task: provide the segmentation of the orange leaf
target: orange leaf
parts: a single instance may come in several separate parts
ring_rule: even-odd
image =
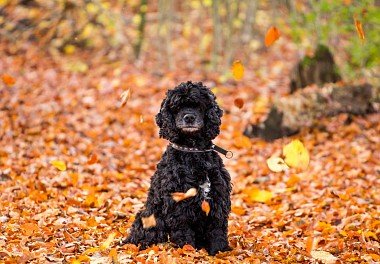
[[[156,220],[154,214],[151,215],[147,217],[141,217],[143,228],[147,229],[153,227],[157,225]]]
[[[237,61],[234,61],[231,68],[232,74],[235,80],[241,80],[243,78],[244,74],[244,67],[240,60],[235,60]]]
[[[231,211],[235,214],[240,216],[245,215],[246,211],[244,208],[237,206],[232,206]]]
[[[98,160],[98,158],[96,154],[97,153],[93,153],[89,158],[87,162],[88,166],[89,165],[95,164]]]
[[[186,193],[178,192],[172,193],[172,198],[177,202],[181,201],[188,198],[193,197],[197,194],[197,189],[195,188],[190,188]]]
[[[113,264],[114,263],[118,263],[118,256],[116,248],[112,248],[109,253],[109,257],[113,258],[112,259]]]
[[[182,251],[195,251],[195,250],[191,245],[185,244],[182,249],[184,250]]]
[[[234,101],[234,105],[240,109],[244,106],[244,100],[241,98],[236,98]]]
[[[280,32],[279,31],[276,27],[272,26],[273,27],[270,27],[266,34],[265,39],[265,45],[268,47],[273,44],[276,40],[278,40],[280,36]]]
[[[210,207],[209,203],[205,200],[202,202],[201,209],[202,207],[202,211],[203,211],[206,213],[207,217],[210,211]]]
[[[2,77],[3,82],[7,85],[9,86],[13,86],[15,83],[15,79],[11,76],[8,74],[3,74]]]
[[[365,35],[363,30],[361,22],[355,18],[354,17],[355,26],[357,30],[358,34],[360,38],[360,39],[364,40],[365,39]]]
[[[96,217],[90,217],[87,221],[87,225],[90,227],[96,227],[98,224],[95,218]]]
[[[313,249],[314,241],[314,237],[315,236],[311,235],[307,238],[306,243],[306,252],[310,254],[310,253]]]
[[[23,232],[26,236],[30,236],[31,235],[35,232],[39,231],[38,225],[34,223],[26,223],[22,225],[21,224],[21,228]]]

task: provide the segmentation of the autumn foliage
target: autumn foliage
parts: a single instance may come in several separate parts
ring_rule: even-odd
[[[273,95],[284,96],[287,92],[289,72],[296,61],[297,48],[281,30],[281,38],[273,27],[265,38],[265,31],[260,40],[261,45],[269,44],[263,53],[251,54],[256,59],[232,60],[228,67],[228,74],[208,71],[184,49],[195,50],[196,42],[184,42],[180,35],[174,43],[177,66],[172,70],[155,66],[152,60],[158,63],[159,54],[147,48],[141,61],[135,64],[125,62],[126,57],[88,51],[70,50],[70,44],[61,43],[66,52],[50,53],[30,42],[16,43],[22,48],[16,51],[9,40],[0,43],[0,263],[272,263],[380,263],[380,201],[379,182],[380,162],[379,113],[362,116],[350,116],[343,114],[319,120],[316,129],[302,129],[299,135],[268,143],[258,139],[249,139],[242,134],[246,123],[262,120],[269,109]],[[136,214],[144,205],[151,176],[168,142],[159,138],[154,118],[167,89],[185,80],[202,81],[213,90],[224,113],[220,134],[214,143],[234,152],[233,159],[223,159],[233,181],[232,210],[229,220],[229,242],[233,250],[213,257],[208,256],[205,250],[197,250],[188,245],[178,249],[169,244],[155,245],[142,251],[130,244],[119,246],[118,242],[127,234]],[[198,190],[190,189],[183,193],[172,193],[173,199],[178,202],[196,195]],[[359,32],[353,31],[352,38],[364,38],[363,27],[351,20]],[[113,37],[117,32],[111,28],[93,45],[105,43],[108,35]],[[144,226],[148,228],[157,224],[152,214],[144,219]],[[200,207],[207,215],[210,211],[210,202],[205,200]],[[30,34],[40,32],[37,25]],[[51,19],[37,16],[37,20]],[[56,33],[60,38],[63,30]]]

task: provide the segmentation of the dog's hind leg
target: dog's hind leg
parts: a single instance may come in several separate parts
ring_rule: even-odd
[[[154,216],[154,214],[150,214],[145,211],[142,211],[137,214],[134,222],[131,228],[130,235],[125,239],[120,242],[121,245],[130,243],[131,244],[139,245],[140,249],[144,249],[154,244],[163,243],[168,241],[168,236],[165,230],[163,221],[158,217]],[[148,221],[143,224],[143,220],[143,219],[149,219],[144,221]]]

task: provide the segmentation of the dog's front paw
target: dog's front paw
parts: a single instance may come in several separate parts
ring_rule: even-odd
[[[227,244],[229,243],[214,243],[210,245],[210,246],[207,250],[209,254],[210,255],[214,256],[219,252],[223,252],[232,250],[232,248]]]

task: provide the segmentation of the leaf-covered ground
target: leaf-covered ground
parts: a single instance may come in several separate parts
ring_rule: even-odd
[[[0,73],[10,75],[0,83],[0,259],[6,263],[57,263],[62,262],[127,263],[314,263],[318,260],[332,264],[336,257],[340,263],[375,263],[380,261],[380,136],[380,113],[354,118],[350,124],[345,114],[322,120],[320,129],[306,129],[294,137],[301,140],[309,151],[311,160],[308,169],[300,173],[292,169],[275,174],[268,169],[266,159],[279,154],[289,138],[267,143],[258,139],[250,140],[242,135],[245,124],[258,118],[260,112],[266,109],[268,96],[275,93],[278,97],[286,92],[287,77],[294,60],[284,46],[273,53],[255,57],[256,69],[246,69],[244,80],[219,83],[216,74],[179,69],[158,77],[146,70],[120,63],[111,63],[82,54],[81,59],[68,57],[57,59],[45,55],[36,48],[29,47],[26,53],[12,55],[1,49],[0,54]],[[127,232],[133,221],[135,213],[143,206],[149,185],[149,179],[167,144],[165,140],[159,139],[154,119],[166,89],[188,79],[203,80],[212,88],[225,112],[221,134],[214,142],[234,152],[234,159],[224,160],[233,180],[232,211],[229,221],[229,241],[234,250],[211,258],[204,250],[196,251],[189,246],[179,250],[168,244],[155,246],[141,252],[131,245],[121,247],[116,244]],[[88,62],[84,73],[75,73],[77,67],[83,67],[83,62]],[[124,93],[125,106],[120,100],[120,94]]]

